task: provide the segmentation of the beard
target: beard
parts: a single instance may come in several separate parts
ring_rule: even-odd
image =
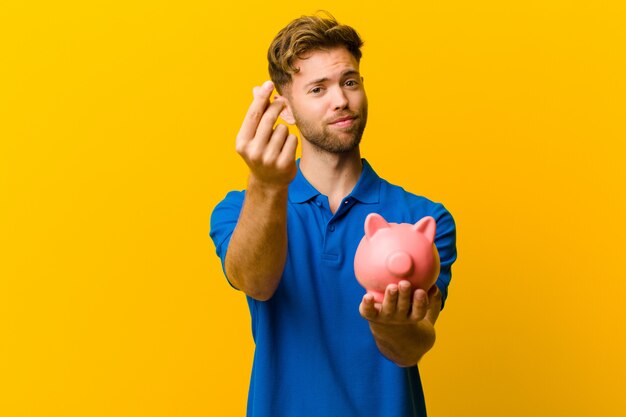
[[[318,150],[333,154],[338,154],[350,152],[359,146],[367,121],[367,106],[363,106],[360,113],[341,113],[334,116],[334,120],[338,117],[355,116],[352,125],[346,128],[340,129],[329,126],[328,121],[317,123],[304,119],[297,112],[293,114],[297,126],[303,138],[313,145]]]

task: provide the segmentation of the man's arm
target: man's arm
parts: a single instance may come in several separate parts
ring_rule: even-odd
[[[296,137],[288,133],[288,128],[283,124],[273,127],[285,103],[281,98],[270,104],[269,98],[273,90],[272,82],[266,82],[262,86],[253,88],[254,99],[237,136],[236,149],[250,169],[250,175],[242,210],[229,244],[225,259],[225,272],[232,285],[258,300],[267,300],[273,295],[280,281],[286,259],[287,247],[287,232],[286,219],[288,186],[295,176],[297,171],[295,160],[297,141]]]
[[[396,285],[392,284],[387,287],[382,304],[374,303],[374,297],[370,294],[365,295],[359,308],[361,315],[370,322],[370,328],[378,347],[382,354],[399,366],[406,367],[415,365],[427,351],[433,347],[436,338],[434,325],[441,309],[442,296],[435,284],[428,293],[418,288],[411,297],[411,284],[407,281],[402,281]]]

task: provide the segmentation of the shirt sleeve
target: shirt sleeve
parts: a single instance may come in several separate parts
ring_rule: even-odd
[[[228,280],[225,269],[225,259],[231,237],[237,224],[243,203],[245,191],[233,191],[228,193],[224,199],[215,207],[211,215],[210,230],[209,234],[216,248],[216,253],[220,258],[224,274]]]
[[[442,310],[447,298],[448,292],[448,287],[450,283],[452,274],[451,269],[452,265],[457,258],[456,241],[456,228],[454,219],[447,209],[442,204],[437,204],[435,211],[433,215],[436,221],[437,229],[435,239],[435,244],[439,253],[440,261],[440,273],[436,283],[442,295]]]

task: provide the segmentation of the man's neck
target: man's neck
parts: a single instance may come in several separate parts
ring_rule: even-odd
[[[362,170],[362,163],[358,147],[351,152],[340,154],[332,154],[320,151],[317,149],[308,149],[303,146],[302,155],[300,162],[300,168],[303,175],[315,189],[328,197],[331,211],[334,213],[344,197],[350,194],[360,177]]]

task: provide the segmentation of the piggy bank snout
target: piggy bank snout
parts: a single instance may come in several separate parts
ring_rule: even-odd
[[[390,273],[398,277],[405,277],[411,274],[413,270],[413,261],[411,257],[407,252],[401,251],[395,251],[388,256],[386,260],[386,266]]]

